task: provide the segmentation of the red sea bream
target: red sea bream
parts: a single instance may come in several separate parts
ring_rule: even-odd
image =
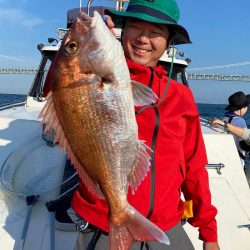
[[[107,28],[99,14],[95,12],[92,18],[82,12],[63,39],[62,44],[53,63],[52,90],[48,95],[46,104],[40,115],[43,119],[47,131],[53,128],[56,134],[55,139],[67,153],[69,158],[74,165],[80,177],[90,191],[99,197],[106,199],[109,209],[109,242],[111,250],[125,250],[130,248],[134,241],[157,241],[162,243],[169,244],[168,238],[164,232],[138,212],[127,201],[128,185],[135,192],[138,186],[145,177],[150,167],[150,161],[149,150],[143,141],[138,140],[138,130],[133,106],[141,106],[155,102],[157,98],[150,89],[139,83],[131,81],[129,73],[122,48],[120,44]]]

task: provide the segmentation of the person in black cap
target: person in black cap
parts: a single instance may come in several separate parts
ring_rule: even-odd
[[[244,164],[244,170],[247,180],[249,186],[250,188],[250,129],[245,126],[245,121],[242,122],[241,126],[234,125],[232,122],[230,124],[228,121],[229,118],[227,116],[227,121],[224,121],[217,118],[214,118],[210,120],[210,125],[217,127],[219,126],[224,127],[225,132],[230,133],[232,134],[237,141],[239,141],[238,149],[239,155],[242,159],[243,156]],[[231,102],[231,106],[230,104],[226,107],[227,109],[234,106],[234,102],[232,99],[236,98],[235,97],[231,98],[230,97]],[[247,98],[248,106],[250,102],[250,95],[246,95]],[[240,123],[239,121],[240,117],[235,119],[236,123]],[[241,92],[240,91],[240,96],[245,96],[245,94]],[[246,107],[247,106],[243,107],[245,112],[246,112]],[[238,91],[235,95],[237,96]],[[242,98],[246,100],[246,98]],[[244,112],[240,112],[238,113],[242,113]],[[244,120],[242,117],[241,118]]]
[[[242,116],[244,115],[246,110],[247,110],[248,106],[250,103],[250,95],[246,95],[241,91],[239,91],[229,96],[228,101],[229,103],[225,109],[225,110],[229,110],[230,112],[239,113],[240,116]]]
[[[217,239],[216,209],[211,203],[211,197],[208,180],[208,174],[206,170],[207,158],[200,125],[198,110],[190,89],[167,77],[168,74],[158,62],[165,51],[172,44],[185,44],[191,42],[188,33],[184,27],[178,24],[180,14],[178,6],[175,0],[131,0],[125,12],[107,10],[109,29],[115,26],[123,28],[121,40],[130,73],[131,79],[142,83],[152,88],[159,98],[159,102],[146,108],[136,108],[136,116],[138,127],[139,138],[145,141],[152,150],[151,159],[151,170],[133,195],[129,188],[128,197],[129,203],[166,233],[170,240],[170,246],[155,242],[141,242],[146,237],[136,238],[135,232],[129,232],[133,242],[132,250],[146,249],[193,250],[194,248],[183,228],[181,223],[186,203],[181,198],[181,193],[183,193],[187,204],[193,204],[193,209],[189,210],[188,222],[199,229],[199,237],[204,243],[202,247],[206,250],[219,250]],[[108,238],[105,234],[109,232],[107,204],[103,201],[87,192],[87,189],[82,182],[74,194],[71,205],[77,214],[91,225],[90,230],[84,230],[78,239],[75,250],[92,249],[99,250],[108,249]],[[118,248],[123,250],[128,248]]]
[[[229,96],[228,101],[229,103],[225,109],[228,112],[225,112],[225,118],[223,119],[226,123],[230,123],[237,126],[244,128],[247,128],[246,122],[244,118],[243,117],[246,113],[248,111],[248,107],[250,103],[250,95],[246,95],[241,91],[239,91]],[[241,148],[240,143],[240,139],[239,137],[234,135],[234,139],[240,156],[242,160],[242,163],[244,163],[245,157],[245,151]]]
[[[229,127],[233,129],[232,135],[233,134],[237,149],[238,149],[239,156],[241,157],[243,165],[244,165],[244,161],[246,157],[246,153],[244,149],[242,148],[241,144],[241,137],[234,133],[234,127],[232,126],[228,126],[228,124],[231,124],[244,129],[247,129],[246,121],[243,117],[246,113],[248,111],[248,107],[250,103],[250,95],[245,95],[242,91],[238,91],[231,95],[228,99],[228,103],[230,103],[226,106],[225,110],[228,110],[225,113],[225,117],[221,120],[216,118],[212,119],[211,124],[215,126],[218,125],[224,125],[226,129],[227,128],[229,129],[229,133],[230,131]]]

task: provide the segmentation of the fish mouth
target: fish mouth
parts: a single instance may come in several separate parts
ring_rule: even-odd
[[[83,12],[80,12],[78,18],[82,21],[86,21],[91,22],[92,21],[92,17],[91,17],[87,14]]]

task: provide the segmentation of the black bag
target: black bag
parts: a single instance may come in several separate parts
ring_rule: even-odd
[[[244,140],[240,140],[242,141],[239,141],[240,148],[244,151],[249,152],[250,150],[250,145],[248,145]]]

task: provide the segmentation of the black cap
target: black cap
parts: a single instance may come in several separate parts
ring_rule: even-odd
[[[234,111],[238,110],[244,107],[247,107],[250,103],[250,95],[246,95],[241,91],[240,91],[231,95],[228,99],[229,104],[225,109],[225,110]]]

